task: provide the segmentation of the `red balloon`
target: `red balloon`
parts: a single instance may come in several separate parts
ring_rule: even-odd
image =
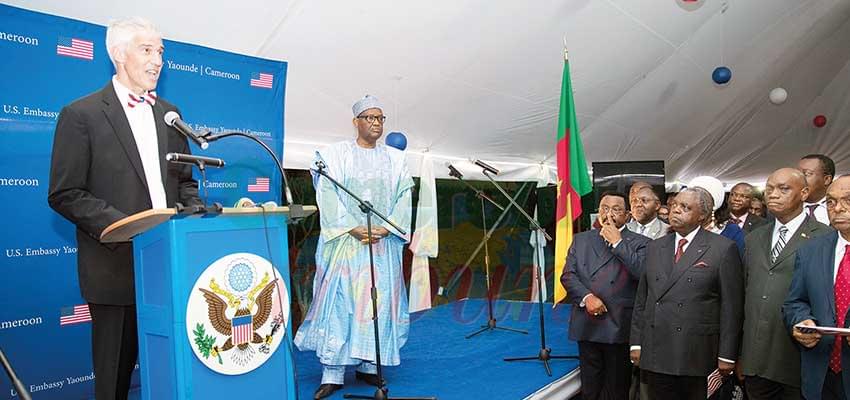
[[[827,118],[823,115],[818,115],[814,118],[813,123],[816,127],[820,128],[826,125],[827,121]]]

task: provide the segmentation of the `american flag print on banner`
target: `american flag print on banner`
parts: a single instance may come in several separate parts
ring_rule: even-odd
[[[82,305],[78,305],[71,307],[63,307],[60,312],[60,326],[82,323],[89,322],[91,321],[91,317],[87,303]]]
[[[56,50],[57,54],[59,55],[89,60],[93,60],[94,56],[94,46],[93,42],[81,39],[65,37],[59,37]]]
[[[273,85],[273,75],[266,73],[253,73],[250,82],[250,86],[255,87],[271,89]]]
[[[246,316],[236,317],[232,320],[232,332],[233,344],[236,345],[245,344],[250,342],[253,336],[253,332],[252,315],[244,315]]]
[[[257,177],[254,184],[249,184],[247,187],[248,192],[270,192],[270,178],[264,177]]]

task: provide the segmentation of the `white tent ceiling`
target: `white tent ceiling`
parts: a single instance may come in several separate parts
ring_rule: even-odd
[[[349,105],[367,92],[384,101],[388,131],[401,130],[408,136],[412,170],[417,170],[421,151],[457,163],[466,173],[474,170],[465,160],[480,158],[503,168],[505,179],[532,179],[554,167],[554,150],[564,41],[568,45],[579,124],[588,162],[622,160],[665,160],[668,182],[685,181],[699,175],[713,175],[728,183],[743,180],[758,183],[777,167],[794,164],[803,153],[822,152],[834,158],[841,173],[850,170],[850,0],[706,0],[696,10],[688,11],[675,0],[574,0],[414,2],[387,0],[203,1],[11,0],[12,5],[101,24],[117,16],[140,15],[154,20],[167,38],[245,54],[289,62],[286,101],[286,165],[306,169],[315,147],[354,136]],[[723,88],[711,82],[711,70],[725,64],[733,70],[733,80]],[[778,85],[789,90],[789,100],[781,106],[771,105],[766,94]],[[812,117],[825,113],[829,124],[821,129],[812,127]],[[441,166],[437,176],[446,176]]]

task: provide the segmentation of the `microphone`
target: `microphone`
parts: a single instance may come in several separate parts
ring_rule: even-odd
[[[463,177],[463,174],[454,167],[451,163],[447,162],[446,161],[445,165],[449,170],[449,176],[455,177],[459,179]]]
[[[499,175],[499,170],[487,164],[480,160],[476,160],[475,159],[474,164],[482,168],[487,172],[489,172],[495,175]]]
[[[187,154],[175,153],[166,153],[166,160],[168,161],[178,163],[198,165],[200,167],[209,166],[221,168],[225,166],[225,161],[221,159]]]
[[[183,121],[178,113],[174,111],[169,111],[164,115],[164,120],[167,125],[176,129],[182,134],[197,144],[201,149],[206,150],[209,146],[208,141],[201,136],[197,134],[194,130]]]

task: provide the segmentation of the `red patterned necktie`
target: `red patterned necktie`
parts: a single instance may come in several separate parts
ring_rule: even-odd
[[[675,255],[675,262],[678,263],[684,252],[684,246],[688,243],[688,239],[683,238],[679,240],[677,249]]]
[[[815,216],[815,211],[819,204],[813,204],[806,206],[809,210],[809,216],[814,218]]]
[[[730,217],[729,221],[735,224],[736,225],[740,225],[741,221],[740,219],[733,216],[734,217]]]
[[[133,109],[135,106],[143,103],[147,103],[152,106],[155,104],[157,96],[155,91],[148,91],[140,96],[138,96],[132,93],[129,93],[129,97],[128,106]]]
[[[845,315],[850,305],[850,245],[846,245],[844,255],[839,265],[838,271],[835,280],[834,292],[835,296],[837,327],[844,327],[845,321]],[[840,336],[836,336],[829,362],[829,368],[836,373],[840,372],[842,368],[841,363],[841,354],[842,344],[845,339]]]

